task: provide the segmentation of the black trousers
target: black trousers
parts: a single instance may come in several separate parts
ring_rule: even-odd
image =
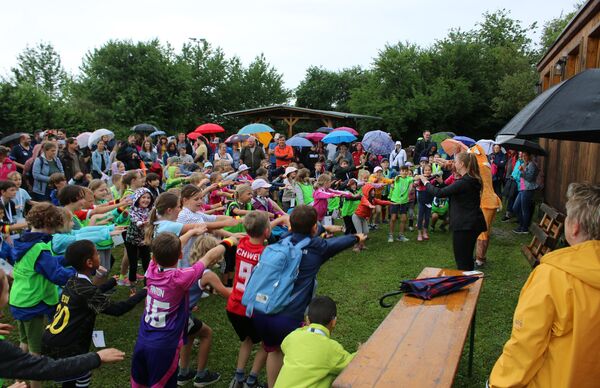
[[[130,282],[135,282],[137,278],[136,276],[137,270],[138,260],[141,260],[142,266],[145,273],[148,268],[150,260],[150,248],[147,246],[139,246],[125,241],[125,246],[127,254],[129,261],[129,275],[128,277]]]
[[[455,261],[458,269],[461,270],[470,271],[474,269],[474,263],[473,252],[480,232],[468,230],[466,231],[453,231],[453,249]]]

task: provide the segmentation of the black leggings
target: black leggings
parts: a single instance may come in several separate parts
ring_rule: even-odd
[[[134,282],[138,279],[136,278],[137,270],[138,258],[141,259],[142,266],[145,273],[148,268],[150,260],[150,250],[148,246],[139,246],[131,243],[125,242],[125,246],[129,262],[129,278],[128,276],[130,282]]]
[[[473,252],[480,232],[468,230],[466,231],[453,231],[453,249],[455,261],[458,269],[463,270],[470,271],[474,269],[474,265]]]

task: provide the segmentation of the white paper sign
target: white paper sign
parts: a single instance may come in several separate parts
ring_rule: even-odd
[[[328,226],[333,225],[333,221],[331,216],[325,216],[323,219],[323,223],[322,221],[323,226]]]
[[[92,336],[93,343],[96,348],[102,348],[106,347],[105,339],[104,336],[104,332],[100,330],[94,330]]]
[[[123,244],[124,242],[123,238],[121,234],[117,234],[119,235],[113,235],[112,237],[113,243],[115,246]]]

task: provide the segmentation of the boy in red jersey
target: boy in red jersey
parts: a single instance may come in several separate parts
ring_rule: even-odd
[[[246,284],[254,267],[258,262],[261,254],[265,248],[264,241],[270,237],[271,229],[267,212],[253,211],[244,216],[243,225],[248,235],[240,239],[236,252],[235,272],[232,291],[226,306],[227,315],[241,342],[238,356],[235,375],[229,387],[241,388],[246,386],[254,388],[257,384],[257,376],[265,363],[267,354],[261,345],[255,357],[250,374],[245,379],[245,368],[251,353],[253,345],[263,341],[255,330],[251,318],[246,317],[246,307],[241,303]]]

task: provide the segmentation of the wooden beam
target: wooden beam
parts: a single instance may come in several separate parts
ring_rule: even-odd
[[[288,125],[288,138],[292,136],[293,134],[293,127],[300,119],[300,117],[294,117],[290,116],[289,118],[285,118],[283,119]]]
[[[323,118],[322,120],[323,124],[327,127],[333,128],[333,121],[331,119]]]

